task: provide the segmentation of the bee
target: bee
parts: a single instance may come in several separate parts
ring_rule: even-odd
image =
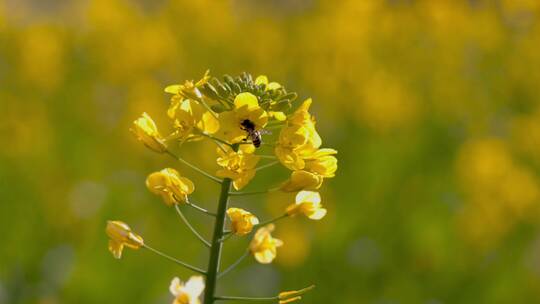
[[[253,144],[256,148],[260,147],[262,140],[261,136],[261,132],[255,129],[255,124],[251,121],[248,119],[246,119],[241,122],[242,130],[246,131],[247,132],[247,136],[244,140],[245,142],[248,138],[251,139]]]

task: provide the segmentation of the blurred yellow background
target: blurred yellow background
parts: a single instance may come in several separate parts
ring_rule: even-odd
[[[145,149],[128,132],[131,122],[146,110],[158,123],[165,122],[168,99],[162,88],[187,79],[199,79],[208,67],[215,76],[240,73],[265,74],[305,98],[312,97],[323,146],[337,148],[340,163],[336,178],[326,181],[322,199],[330,214],[322,221],[286,220],[279,225],[275,235],[285,241],[273,266],[243,263],[240,268],[220,281],[220,293],[250,295],[274,295],[277,291],[317,284],[317,288],[305,297],[305,303],[540,303],[540,93],[540,2],[535,0],[357,0],[341,1],[319,0],[214,1],[90,0],[83,1],[0,0],[0,228],[0,303],[169,303],[168,285],[173,275],[185,278],[191,273],[143,251],[126,253],[120,262],[109,254],[104,229],[106,219],[123,219],[156,247],[199,266],[208,260],[204,250],[178,220],[175,213],[144,188],[145,175],[169,165],[181,169],[197,183],[196,200],[209,209],[215,206],[218,188],[170,160]],[[273,215],[293,200],[290,195],[246,197],[234,202],[262,214]],[[207,145],[193,144],[182,154],[209,170],[215,170],[215,157]],[[225,264],[241,254],[246,242],[238,238],[226,245]],[[194,212],[187,213],[206,235],[211,232],[211,222]],[[274,181],[272,174],[258,176],[252,188],[260,188]]]

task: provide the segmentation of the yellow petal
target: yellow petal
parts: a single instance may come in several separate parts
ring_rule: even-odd
[[[109,251],[113,254],[114,258],[119,259],[121,258],[123,249],[123,244],[115,241],[111,239],[110,241],[109,239],[108,247]]]
[[[268,114],[275,119],[279,121],[285,121],[287,117],[286,116],[283,112],[275,111],[269,111]]]
[[[220,126],[219,121],[213,114],[207,111],[203,114],[202,118],[197,125],[198,128],[202,131],[209,134],[213,134],[217,132],[218,131]]]
[[[163,90],[167,93],[174,94],[178,94],[180,91],[182,86],[178,84],[174,84],[176,85],[170,85],[168,86]]]
[[[191,194],[195,189],[194,183],[189,179],[185,177],[179,177],[179,179],[180,183],[178,184],[181,192],[184,194]]]
[[[236,109],[246,106],[249,109],[255,108],[259,107],[258,100],[256,96],[251,93],[247,92],[246,92],[238,94],[235,98],[234,103]]]
[[[323,177],[317,174],[312,173],[304,170],[298,170],[292,172],[290,179],[285,182],[279,189],[285,192],[294,192],[304,190],[314,190],[320,188],[323,182]]]
[[[257,252],[254,255],[254,256],[257,261],[262,264],[268,264],[272,262],[276,256],[276,254],[270,250],[263,250],[265,251]]]

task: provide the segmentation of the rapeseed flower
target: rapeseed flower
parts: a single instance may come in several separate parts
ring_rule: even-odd
[[[259,228],[255,234],[250,244],[250,250],[253,254],[256,260],[260,263],[264,264],[268,264],[272,262],[275,258],[277,254],[277,247],[283,246],[283,242],[280,240],[272,237],[271,233],[274,229],[275,226],[273,224],[269,224],[269,225]]]
[[[134,126],[130,130],[137,138],[140,141],[146,146],[152,150],[161,153],[166,151],[167,147],[164,139],[160,134],[155,123],[152,119],[147,113],[143,113],[141,117],[134,121]]]
[[[258,224],[259,222],[258,218],[251,213],[245,210],[238,208],[228,208],[227,213],[231,222],[231,230],[233,234],[240,235],[245,235],[251,232],[254,226]]]
[[[202,276],[192,276],[185,284],[176,276],[171,282],[169,289],[171,293],[175,298],[173,304],[200,304],[200,296],[204,290],[205,286],[204,280]]]
[[[256,127],[253,129],[258,130],[264,128],[268,121],[268,115],[266,111],[260,107],[256,96],[248,92],[244,92],[237,95],[234,100],[234,108],[230,111],[223,112],[219,114],[220,128],[220,134],[231,143],[237,143],[246,139],[246,131],[242,125],[245,120],[248,120]]]
[[[116,259],[120,259],[122,255],[123,248],[126,247],[133,249],[138,249],[145,244],[142,237],[132,232],[130,227],[126,223],[119,221],[108,221],[106,228],[106,233],[109,237],[109,241],[108,248],[113,255]]]
[[[286,213],[290,216],[295,216],[298,214],[303,214],[309,218],[315,220],[320,220],[326,215],[327,211],[326,209],[322,207],[320,194],[318,192],[308,191],[301,191],[296,195],[295,203],[287,207]]]
[[[194,191],[194,185],[192,181],[185,177],[181,176],[179,172],[171,168],[166,168],[158,172],[155,172],[149,175],[146,180],[146,186],[151,192],[162,197],[165,203],[170,206],[181,203],[186,203],[188,200],[187,196]]]
[[[216,172],[216,175],[220,177],[232,179],[233,187],[237,190],[239,190],[246,186],[255,175],[256,170],[255,168],[261,157],[253,154],[255,147],[250,144],[242,144],[237,152],[233,151],[231,148],[226,148],[224,152],[222,149],[217,149],[219,156],[217,160],[218,165],[223,168]]]

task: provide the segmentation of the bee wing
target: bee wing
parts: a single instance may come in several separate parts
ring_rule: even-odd
[[[271,135],[272,133],[272,131],[264,129],[263,129],[259,131],[261,135]]]

